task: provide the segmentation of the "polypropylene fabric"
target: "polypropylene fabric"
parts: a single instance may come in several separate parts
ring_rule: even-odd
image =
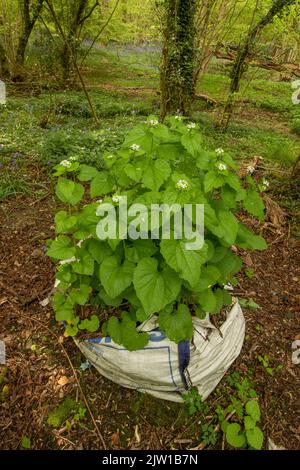
[[[226,319],[219,331],[210,321],[208,315],[205,320],[193,319],[194,333],[193,339],[189,344],[179,345],[169,340],[158,327],[156,315],[151,317],[139,327],[139,331],[149,332],[149,343],[142,349],[130,352],[123,347],[117,344],[109,337],[99,337],[82,341],[75,339],[76,343],[89,362],[105,377],[122,386],[151,394],[156,397],[176,402],[183,401],[182,395],[190,386],[197,387],[199,393],[204,400],[215,388],[231,365],[240,353],[243,344],[245,332],[245,319],[240,306],[237,302],[229,312]]]

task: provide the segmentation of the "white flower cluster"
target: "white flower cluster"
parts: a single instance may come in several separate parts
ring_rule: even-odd
[[[247,173],[251,175],[255,172],[255,167],[251,165],[250,164],[247,168]]]
[[[227,165],[224,163],[219,163],[217,166],[217,167],[219,171],[223,171],[227,170]]]
[[[157,126],[159,123],[159,121],[155,119],[152,119],[148,121],[149,125],[153,126]]]
[[[137,151],[140,149],[140,145],[136,144],[132,144],[130,148],[132,149],[130,150]]]
[[[116,194],[112,196],[112,201],[116,203],[121,202],[124,198],[124,196],[121,196]]]
[[[65,168],[70,168],[72,164],[72,162],[76,161],[78,159],[74,156],[71,156],[70,158],[66,160],[62,160],[60,163],[60,167],[61,166]]]
[[[70,168],[72,164],[69,160],[64,160],[60,162],[60,166],[64,167],[65,168]]]
[[[187,189],[189,185],[188,181],[187,181],[183,179],[179,179],[176,184],[176,187],[179,189]]]
[[[194,122],[190,122],[192,123],[187,124],[187,128],[188,130],[195,129],[196,128],[196,124]]]
[[[263,178],[262,185],[262,190],[265,191],[268,187],[269,189],[270,184],[268,180],[264,179]]]
[[[224,154],[224,150],[222,148],[219,148],[215,149],[215,152],[219,155],[220,155]]]

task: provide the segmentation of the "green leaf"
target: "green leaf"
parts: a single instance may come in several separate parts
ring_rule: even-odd
[[[56,240],[53,240],[50,246],[47,251],[47,255],[52,258],[55,259],[62,260],[66,260],[72,258],[75,254],[77,249],[73,246],[70,238],[66,236],[62,235],[59,235]]]
[[[227,426],[226,431],[226,439],[229,444],[234,447],[239,448],[244,447],[246,443],[246,439],[244,434],[240,433],[241,429],[241,426],[237,423],[231,423]]]
[[[262,250],[266,249],[267,248],[267,244],[265,240],[260,236],[256,235],[252,232],[245,226],[243,224],[239,223],[236,244],[240,247],[245,249]]]
[[[213,265],[208,265],[202,268],[201,273],[200,279],[197,288],[199,290],[205,290],[214,285],[220,277],[220,271]]]
[[[83,197],[84,193],[84,187],[78,183],[74,183],[74,182],[68,179],[60,177],[58,181],[56,188],[56,194],[59,199],[63,202],[69,204],[73,206],[80,202]]]
[[[104,288],[102,288],[99,293],[99,296],[102,301],[108,306],[115,307],[117,307],[121,305],[123,299],[122,295],[119,296],[115,298],[110,297],[106,292]]]
[[[157,192],[165,180],[169,177],[171,173],[171,169],[169,164],[166,160],[158,159],[153,163],[149,164],[143,176],[142,181],[145,187],[150,189]]]
[[[125,165],[124,170],[126,175],[131,179],[136,182],[138,182],[141,180],[143,173],[143,168],[133,164],[129,163]]]
[[[96,332],[99,328],[99,318],[95,315],[93,315],[89,318],[81,321],[78,327],[79,327],[80,331],[84,329],[90,332]]]
[[[87,302],[91,291],[90,287],[84,284],[82,284],[79,289],[73,288],[72,288],[69,294],[69,296],[74,304],[85,305]]]
[[[177,272],[180,276],[191,284],[191,286],[195,285],[199,280],[200,276],[200,269],[206,260],[208,248],[206,244],[201,250],[194,251],[185,249],[185,241],[179,240],[162,240],[160,244],[160,251],[169,266]]]
[[[112,250],[108,244],[104,241],[94,239],[90,239],[87,245],[87,249],[90,254],[95,261],[99,264],[101,264],[105,258],[106,258],[112,255]]]
[[[247,194],[243,202],[244,208],[251,214],[257,217],[261,220],[264,218],[264,204],[258,192],[254,190],[251,189],[247,191]]]
[[[249,400],[246,404],[246,412],[252,417],[255,422],[259,421],[261,416],[260,408],[258,402],[255,400]]]
[[[23,449],[30,449],[31,447],[31,441],[29,437],[25,436],[23,436],[21,441],[21,445]]]
[[[251,417],[251,416],[246,415],[244,418],[244,424],[245,430],[249,430],[254,428],[255,427],[255,423],[256,423]]]
[[[84,182],[90,181],[98,175],[98,170],[95,168],[94,167],[83,164],[79,166],[79,174],[77,178],[81,181]]]
[[[246,431],[246,435],[247,441],[250,446],[256,450],[261,450],[263,445],[264,437],[263,433],[259,427],[255,426],[254,428]]]
[[[102,263],[100,269],[100,279],[103,286],[106,292],[110,297],[114,298],[119,296],[132,282],[133,278],[134,264],[126,260],[121,264],[117,256],[113,255],[105,259]]]
[[[189,310],[187,306],[183,304],[178,305],[178,309],[173,312],[172,308],[166,308],[160,312],[159,317],[159,324],[160,328],[164,331],[170,340],[179,343],[180,341],[191,340],[193,337],[193,327],[192,318]]]
[[[61,305],[57,306],[54,306],[55,316],[56,320],[59,321],[71,321],[74,316],[74,309],[72,301],[68,300],[66,302]]]
[[[177,298],[181,287],[181,282],[176,273],[166,266],[160,272],[158,269],[158,261],[153,258],[143,258],[138,264],[134,272],[133,280],[137,295],[147,315],[158,312]]]
[[[201,293],[198,298],[198,301],[200,305],[204,311],[209,313],[213,313],[216,307],[216,298],[212,290],[210,289],[209,289],[202,292]]]
[[[75,227],[77,220],[78,219],[74,216],[69,215],[66,211],[60,211],[55,215],[56,233],[62,233],[70,231],[71,229]]]
[[[231,245],[235,242],[238,231],[238,222],[237,220],[231,212],[225,210],[221,210],[218,212],[218,216],[220,223],[220,225],[223,231],[223,235],[222,238],[230,245]]]
[[[187,151],[187,152],[193,156],[197,156],[195,155],[200,152],[203,144],[202,137],[200,133],[196,132],[186,132],[182,137],[181,142],[183,146]]]
[[[129,313],[124,313],[120,322],[116,317],[112,317],[108,320],[106,328],[107,334],[109,334],[116,343],[121,344],[130,351],[141,349],[146,346],[149,340],[149,337],[147,333],[141,333],[137,332],[136,327],[136,322],[130,319]]]
[[[214,171],[210,171],[205,175],[204,180],[204,192],[207,193],[214,189],[218,188],[222,186],[223,182],[222,178],[217,175]]]
[[[102,173],[98,173],[96,177],[91,181],[90,190],[90,194],[91,198],[95,198],[96,197],[105,195],[112,192],[113,188],[113,183],[112,179],[107,172],[100,172]]]
[[[157,248],[152,240],[148,239],[150,240],[136,239],[132,247],[126,246],[125,249],[125,255],[129,262],[130,261],[136,263],[140,260],[145,257],[151,257],[156,251],[157,253]]]
[[[85,250],[81,250],[77,256],[78,260],[72,264],[73,269],[76,273],[89,276],[94,274],[94,261],[90,254],[86,251]]]
[[[242,259],[235,255],[230,251],[228,251],[226,255],[222,258],[222,260],[215,264],[221,274],[221,279],[223,282],[227,281],[227,278],[234,275],[235,274],[240,271],[241,268],[243,263]]]

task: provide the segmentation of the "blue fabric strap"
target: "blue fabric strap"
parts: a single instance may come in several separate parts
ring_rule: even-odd
[[[190,389],[192,385],[189,378],[188,371],[186,370],[189,364],[190,358],[190,341],[183,341],[178,344],[178,346],[179,366],[180,374],[186,390]]]

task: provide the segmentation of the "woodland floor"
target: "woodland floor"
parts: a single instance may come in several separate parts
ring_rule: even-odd
[[[0,284],[1,290],[0,337],[7,345],[7,371],[4,381],[8,386],[8,395],[0,405],[0,449],[18,449],[24,436],[29,437],[33,449],[97,449],[105,447],[112,449],[183,449],[197,446],[201,440],[198,416],[188,417],[183,405],[164,402],[118,386],[105,379],[94,369],[82,371],[79,365],[85,361],[70,338],[61,342],[62,330],[55,324],[50,305],[43,307],[39,303],[48,296],[53,286],[54,270],[50,261],[45,255],[45,241],[53,235],[53,217],[55,206],[53,198],[49,195],[42,200],[35,200],[30,197],[23,196],[4,201],[1,206],[0,219],[1,230],[0,251]],[[241,274],[235,294],[245,298],[252,298],[261,308],[254,310],[245,308],[246,326],[246,338],[242,353],[229,372],[236,371],[244,375],[251,371],[263,412],[263,427],[266,439],[270,437],[277,444],[289,449],[298,449],[300,440],[299,412],[299,367],[291,363],[292,341],[299,338],[299,316],[300,242],[289,234],[289,228],[274,229],[267,226],[264,233],[269,242],[268,251],[251,254],[245,257],[246,266],[253,268],[254,276],[250,279]],[[67,396],[73,396],[85,406],[87,400],[93,419],[89,413],[80,421],[71,420],[71,425],[54,429],[46,423],[48,415]],[[221,384],[209,399],[210,404],[214,407],[223,391]],[[258,360],[258,356],[267,356],[272,376]],[[220,438],[214,448],[221,448],[222,443]]]
[[[236,109],[234,120],[227,134],[218,136],[211,124],[221,111],[226,93],[227,75],[207,75],[202,78],[201,90],[218,100],[221,105],[213,109],[199,103],[195,115],[209,144],[226,148],[242,163],[249,162],[256,154],[264,157],[262,172],[272,183],[268,195],[285,210],[284,221],[279,221],[275,210],[268,213],[267,224],[253,227],[270,242],[267,251],[243,254],[245,264],[234,293],[238,298],[253,299],[260,307],[256,309],[244,308],[246,323],[246,337],[242,352],[207,402],[208,410],[204,416],[199,413],[189,416],[185,406],[159,400],[119,386],[105,379],[94,369],[81,370],[85,360],[71,339],[63,339],[63,330],[56,324],[50,304],[44,307],[40,304],[52,291],[54,280],[54,267],[45,254],[47,240],[54,235],[54,217],[57,207],[49,171],[55,163],[76,153],[88,164],[98,162],[97,149],[117,147],[127,129],[152,112],[157,112],[157,70],[141,69],[117,62],[115,58],[95,55],[92,65],[85,71],[101,120],[101,129],[94,138],[94,127],[81,92],[57,93],[54,110],[49,109],[49,96],[45,93],[27,96],[28,90],[19,91],[12,87],[4,122],[0,122],[0,251],[0,338],[7,346],[7,364],[0,367],[0,449],[18,449],[29,446],[33,449],[186,449],[197,447],[203,441],[202,425],[210,424],[216,405],[227,406],[234,392],[228,380],[235,372],[254,383],[262,411],[262,426],[265,436],[264,448],[268,448],[269,437],[277,445],[289,449],[300,449],[300,366],[292,364],[292,342],[300,337],[300,290],[299,181],[288,178],[299,144],[299,138],[291,130],[294,110],[290,98],[290,85],[264,76],[249,80],[247,103]],[[48,422],[49,416],[69,396],[87,411],[79,416],[71,410],[60,426],[53,427]],[[227,448],[221,433],[213,430],[217,443],[204,446],[209,449]],[[90,129],[89,142],[82,144],[81,140]]]

